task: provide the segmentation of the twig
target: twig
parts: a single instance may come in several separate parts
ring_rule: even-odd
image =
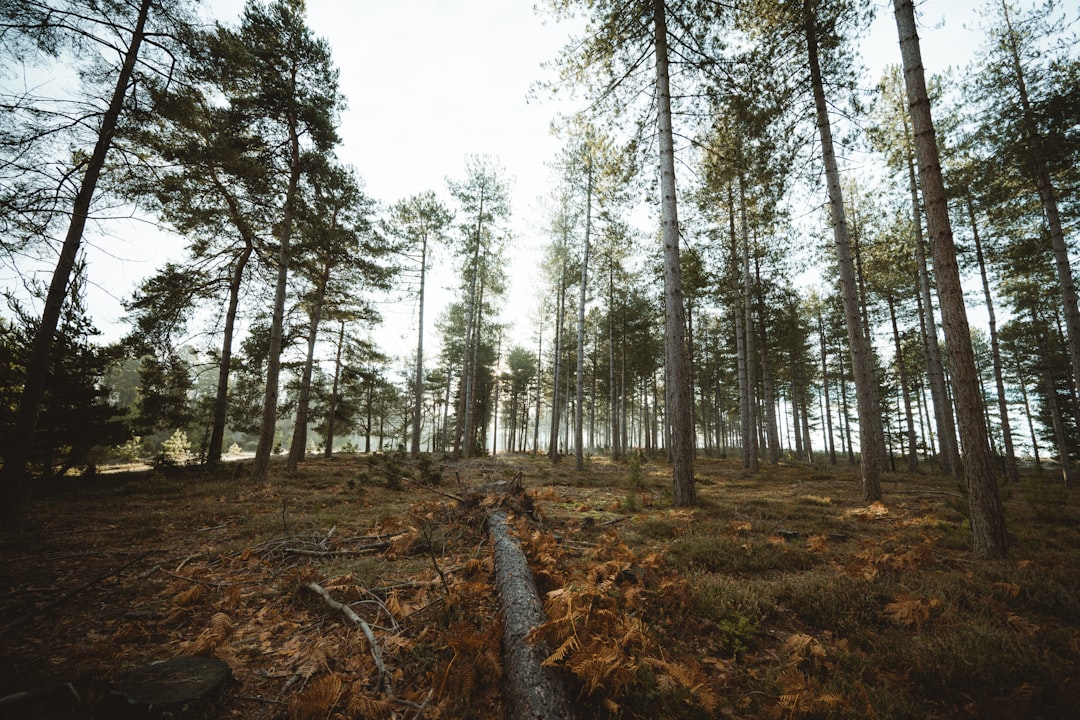
[[[389,549],[390,545],[389,540],[352,549],[332,550],[310,550],[302,548],[285,548],[281,551],[286,554],[307,556],[310,557],[331,557],[352,556],[366,554],[372,551]]]
[[[319,595],[332,608],[339,611],[351,622],[362,630],[368,640],[371,653],[380,677],[388,694],[393,695],[390,678],[381,656],[381,651],[373,632],[369,625],[347,605],[336,600],[320,585],[314,582],[310,582],[303,586]]]
[[[196,552],[183,559],[175,569],[173,572],[177,573],[190,561],[198,557],[203,553],[200,552]]]
[[[601,524],[602,527],[612,526],[619,523],[626,521],[630,516],[624,516],[622,517],[616,518],[612,520],[607,521]]]
[[[418,488],[427,490],[434,493],[447,498],[452,499],[462,504],[465,502],[462,497],[442,491],[432,486],[419,483],[408,478],[403,478],[411,485]]]

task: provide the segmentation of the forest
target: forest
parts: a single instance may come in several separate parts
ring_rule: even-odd
[[[206,19],[195,0],[0,0],[0,261],[10,281],[0,315],[0,498],[2,583],[0,717],[38,707],[41,717],[110,717],[110,690],[94,680],[161,653],[224,660],[244,691],[228,692],[222,710],[235,717],[496,717],[521,714],[499,568],[500,529],[527,559],[546,616],[527,635],[581,717],[1064,717],[1079,688],[1080,509],[1073,491],[1080,454],[1080,308],[1072,268],[1080,175],[1080,13],[1069,2],[981,2],[981,49],[965,68],[924,68],[918,29],[935,0],[544,0],[536,16],[580,27],[537,76],[531,99],[572,98],[576,111],[551,118],[561,149],[551,160],[534,308],[508,308],[509,262],[525,241],[512,231],[512,179],[497,157],[477,151],[447,173],[445,185],[384,202],[339,155],[346,98],[332,47],[308,26],[305,0],[247,0],[238,19]],[[105,343],[86,288],[98,282],[86,239],[135,216],[183,241],[183,250],[123,293],[125,336]],[[896,62],[870,77],[857,42],[874,16],[895,16]],[[414,308],[407,349],[384,347],[374,340],[390,298]],[[433,285],[450,277],[455,291],[442,308],[431,302]],[[52,646],[21,626],[57,622]],[[64,536],[98,550],[86,564]],[[101,625],[80,650],[81,626]]]

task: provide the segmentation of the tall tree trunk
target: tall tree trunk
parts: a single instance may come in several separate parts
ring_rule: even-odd
[[[744,179],[740,173],[739,182],[739,190],[742,276],[742,294],[743,306],[741,310],[744,317],[744,341],[747,411],[747,428],[743,435],[747,437],[748,469],[753,473],[758,473],[760,453],[759,425],[760,415],[756,390],[756,356],[754,343],[752,290],[750,276],[749,230],[747,216]]]
[[[910,384],[903,355],[895,308],[895,300],[890,294],[887,299],[893,333],[896,360],[900,382],[900,386],[906,423],[907,446],[907,468],[910,473],[917,473],[918,467],[917,448],[914,421],[911,405]]]
[[[492,447],[491,452],[493,458],[497,453],[498,435],[498,416],[499,394],[500,386],[497,369],[501,361],[501,347],[502,337],[500,332],[498,337],[495,360],[495,377],[493,383],[494,387],[493,392],[493,405],[492,416],[493,420],[492,437]]]
[[[871,354],[862,329],[857,290],[844,206],[818,55],[817,23],[813,8],[804,6],[804,19],[812,88],[822,149],[843,299],[856,392],[860,429],[860,458],[862,478],[862,495],[864,501],[877,501],[882,499],[880,480],[882,449],[878,444],[881,417],[878,390]]]
[[[745,282],[738,280],[737,302],[734,310],[737,370],[739,390],[739,409],[742,465],[745,470],[757,470],[753,467],[752,440],[752,427],[750,417],[750,392],[747,374],[748,361],[746,348],[744,322],[743,297]],[[732,269],[737,277],[742,278],[742,265],[740,261],[739,244],[736,233],[734,193],[730,184],[728,188],[729,206],[729,217]]]
[[[692,404],[685,339],[685,320],[681,279],[679,226],[677,208],[666,20],[664,0],[653,0],[655,40],[656,88],[660,166],[660,182],[664,252],[665,343],[670,382],[668,390],[671,416],[668,420],[672,432],[673,504],[680,507],[693,506],[696,502],[694,477]]]
[[[966,204],[971,223],[976,253],[988,316],[988,322],[999,416],[1001,424],[1006,464],[1006,477],[1013,482],[1019,482],[1019,474],[1008,411],[1007,399],[1005,394],[1003,370],[995,311],[973,203],[968,196]]]
[[[418,333],[414,382],[413,424],[410,453],[413,458],[417,457],[420,451],[422,410],[424,315],[426,268],[427,240],[427,232],[425,231],[421,239],[421,254],[418,317]]]
[[[319,326],[324,308],[326,287],[329,280],[332,267],[331,262],[327,260],[317,281],[316,294],[309,319],[310,323],[307,340],[307,349],[298,392],[297,408],[287,465],[287,472],[297,472],[298,463],[306,459],[306,451],[310,402],[315,349],[317,342]]]
[[[471,360],[469,367],[469,375],[465,417],[465,444],[464,453],[466,457],[473,457],[476,453],[477,448],[484,446],[477,442],[476,416],[478,371],[479,367],[479,354],[481,343],[481,337],[483,301],[486,285],[484,277],[480,277],[476,306],[476,314],[472,341]],[[486,433],[486,427],[480,433]]]
[[[248,240],[237,259],[229,282],[229,298],[225,318],[216,392],[213,410],[212,426],[207,453],[207,466],[214,467],[219,463],[222,455],[224,433],[227,417],[228,395],[228,385],[231,368],[232,346],[241,287],[244,273],[253,250],[253,244]]]
[[[1024,407],[1024,411],[1032,444],[1034,461],[1037,467],[1041,469],[1041,460],[1039,450],[1038,438],[1034,427],[1033,416],[1026,387],[1026,381],[1021,377],[1017,383],[1020,389]]]
[[[760,277],[760,267],[756,253],[754,259],[756,287],[757,312],[759,319],[761,367],[762,373],[763,406],[765,410],[765,424],[768,446],[769,462],[774,465],[779,463],[781,452],[781,445],[777,425],[776,408],[777,404],[775,384],[772,369],[771,357],[769,352],[767,331],[764,313],[764,301],[762,295]]]
[[[541,410],[542,384],[541,380],[542,368],[542,323],[541,325],[538,340],[537,363],[536,402],[536,417],[534,426],[533,443],[533,454],[538,455],[538,445]]]
[[[277,408],[283,337],[284,311],[290,258],[294,211],[300,176],[302,171],[300,153],[298,119],[294,111],[288,117],[290,156],[290,172],[279,235],[278,269],[272,317],[269,350],[267,361],[267,376],[259,441],[252,469],[252,478],[263,483],[268,479],[269,460],[273,449],[276,430]]]
[[[139,11],[109,103],[102,117],[95,146],[86,162],[85,170],[73,202],[70,221],[47,293],[41,319],[35,331],[27,358],[24,383],[11,431],[4,445],[4,462],[0,477],[0,513],[11,515],[19,508],[25,483],[33,436],[40,413],[50,364],[49,359],[62,308],[67,297],[69,284],[81,243],[91,204],[108,152],[111,147],[144,37],[145,27],[154,0],[141,0]]]
[[[901,116],[905,137],[906,159],[911,203],[919,287],[920,324],[923,336],[924,349],[936,427],[939,441],[941,470],[944,474],[961,474],[961,467],[956,438],[955,421],[946,385],[938,338],[931,294],[929,271],[922,228],[922,216],[913,145],[910,135],[909,119],[906,113]]]
[[[553,372],[550,426],[547,456],[554,462],[559,460],[558,438],[561,417],[560,384],[563,347],[562,347],[565,304],[565,258],[560,273],[556,302],[555,347],[553,359]]]
[[[839,380],[841,391],[841,398],[842,412],[841,419],[843,424],[842,441],[842,448],[847,454],[849,464],[854,465],[856,462],[852,437],[850,411],[848,399],[848,392],[847,375],[844,369],[843,358],[842,353],[838,353],[837,358],[840,365]]]
[[[876,354],[874,350],[871,330],[869,304],[869,294],[866,287],[866,280],[862,265],[861,243],[862,235],[862,228],[857,222],[856,210],[853,204],[852,209],[852,230],[851,234],[853,257],[855,264],[855,273],[858,291],[858,299],[862,323],[862,329],[872,371],[875,390],[880,391],[878,379]],[[883,414],[879,406],[879,422],[875,423],[873,428],[877,436],[873,444],[881,450],[881,462],[883,467],[886,461],[891,461],[891,452],[886,454],[885,443],[884,422],[880,421]]]
[[[822,369],[822,391],[824,396],[825,410],[824,408],[827,444],[831,465],[837,465],[831,410],[829,387],[829,379],[827,361],[826,341],[822,314],[819,309],[818,316],[818,322]]]
[[[610,413],[610,432],[611,458],[617,461],[622,455],[622,448],[620,443],[619,424],[619,404],[618,400],[615,355],[614,310],[614,262],[609,266],[608,299],[608,342]]]
[[[588,266],[591,236],[593,172],[592,161],[589,159],[586,171],[587,178],[586,201],[586,217],[582,256],[577,329],[577,355],[575,409],[575,467],[578,472],[584,471],[584,439],[583,435],[584,413],[584,360],[585,310],[587,295]]]
[[[326,423],[326,433],[324,453],[324,457],[328,459],[332,457],[335,434],[335,419],[337,408],[342,362],[342,356],[344,341],[345,320],[340,320],[335,359],[335,367],[328,413]]]
[[[964,451],[963,466],[969,497],[974,552],[977,557],[999,558],[1006,555],[1008,544],[1003,510],[987,441],[982,399],[978,389],[977,376],[939,159],[936,139],[926,87],[912,0],[893,0],[917,156],[937,281],[961,439]]]

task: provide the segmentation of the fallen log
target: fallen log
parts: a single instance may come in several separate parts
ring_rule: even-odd
[[[508,529],[506,511],[498,510],[490,515],[488,523],[493,545],[495,580],[504,629],[503,639],[504,678],[511,717],[522,720],[564,720],[576,716],[558,669],[541,665],[550,652],[542,643],[533,643],[528,639],[531,631],[545,621],[546,617],[528,564],[520,545]]]

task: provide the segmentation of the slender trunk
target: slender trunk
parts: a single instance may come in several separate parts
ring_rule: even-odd
[[[809,401],[807,388],[804,384],[800,389],[802,429],[804,442],[805,456],[808,463],[814,463],[814,453],[811,440],[811,432],[809,415],[808,411]]]
[[[585,229],[580,284],[577,331],[577,353],[575,415],[575,469],[580,472],[584,470],[584,439],[583,434],[584,414],[584,357],[585,311],[587,291],[588,266],[591,234],[593,173],[592,163],[589,159],[586,173],[587,177]]]
[[[1049,363],[1043,359],[1038,362],[1048,409],[1050,413],[1052,426],[1062,472],[1062,480],[1067,487],[1072,484],[1072,470],[1058,395],[1050,368]],[[1037,329],[1041,324],[1032,311],[1032,322]]]
[[[324,453],[324,457],[328,459],[332,457],[335,431],[336,414],[337,408],[342,360],[342,355],[344,343],[345,320],[340,320],[335,359],[335,367],[328,413],[326,423],[326,433]]]
[[[747,428],[743,433],[747,437],[748,469],[755,474],[759,470],[760,446],[758,430],[760,416],[756,391],[754,333],[753,329],[752,292],[749,267],[749,233],[744,182],[744,177],[740,173],[739,182],[739,193],[742,261],[742,292],[743,306],[741,310],[744,316],[744,341],[747,411]]]
[[[915,473],[918,469],[917,449],[913,414],[911,406],[910,385],[903,355],[895,308],[895,300],[890,294],[887,299],[893,333],[896,360],[900,382],[900,387],[903,403],[908,449],[907,454],[907,465],[909,473]]]
[[[550,427],[548,442],[548,457],[554,462],[559,460],[558,439],[561,409],[560,392],[563,328],[563,323],[565,296],[565,259],[560,271],[559,284],[557,290],[556,304],[555,347],[553,359],[553,373]]]
[[[289,113],[290,172],[281,225],[278,232],[279,238],[278,270],[271,326],[270,343],[267,365],[267,377],[262,416],[260,435],[252,470],[253,480],[267,482],[269,462],[275,439],[283,334],[284,314],[290,255],[290,249],[294,210],[301,172],[298,119],[295,113]]]
[[[492,440],[492,458],[497,454],[499,389],[498,368],[501,358],[501,343],[502,339],[501,334],[498,336],[494,368],[495,366],[494,391],[492,417],[493,417]]]
[[[614,308],[614,262],[609,266],[608,301],[608,339],[609,349],[608,358],[609,362],[610,430],[611,457],[614,461],[622,457],[622,450],[619,440],[619,411],[615,357]]]
[[[982,398],[979,393],[973,353],[939,159],[936,139],[926,87],[912,0],[894,0],[894,5],[917,156],[936,275],[959,427],[964,451],[963,466],[969,497],[974,552],[977,557],[998,558],[1005,556],[1008,545],[1004,516],[986,436]]]
[[[207,465],[213,467],[219,463],[222,456],[224,432],[226,424],[228,399],[228,385],[231,367],[232,346],[242,281],[245,270],[253,249],[253,245],[249,240],[237,258],[230,278],[228,303],[225,319],[216,393],[214,404],[212,425],[207,454]]]
[[[69,284],[81,243],[91,204],[108,152],[111,147],[144,36],[145,28],[153,0],[142,0],[136,22],[109,103],[102,117],[95,146],[85,165],[85,170],[72,206],[71,218],[48,289],[41,319],[35,331],[26,361],[24,383],[11,431],[5,443],[3,468],[0,477],[0,512],[11,516],[18,509],[25,484],[33,436],[40,413],[50,366],[49,359],[62,308],[67,297]]]
[[[1020,388],[1029,431],[1029,435],[1032,443],[1034,460],[1037,467],[1041,468],[1041,460],[1039,450],[1038,438],[1034,428],[1033,415],[1026,387],[1026,382],[1021,378],[1017,384]]]
[[[840,364],[839,381],[841,390],[842,412],[841,420],[843,424],[842,443],[842,448],[847,454],[849,464],[854,465],[856,461],[852,439],[850,409],[849,410],[847,377],[844,369],[843,358],[843,354],[837,354],[838,361]]]
[[[754,261],[757,290],[756,296],[759,321],[763,400],[763,405],[766,410],[765,417],[766,436],[768,443],[769,462],[774,465],[779,463],[781,454],[780,439],[777,428],[775,379],[773,375],[764,312],[764,301],[762,296],[758,258],[755,253]]]
[[[418,333],[414,382],[413,424],[410,453],[415,458],[420,452],[422,407],[423,379],[423,353],[425,286],[426,274],[427,236],[426,230],[421,239],[421,251],[420,280],[418,304]]]
[[[860,428],[860,457],[862,477],[862,495],[864,501],[877,501],[882,499],[880,482],[882,449],[878,446],[879,430],[881,424],[880,403],[872,358],[862,330],[857,292],[843,200],[818,55],[817,27],[813,9],[805,8],[805,28],[812,87],[826,175],[843,301],[855,382]]]
[[[940,450],[941,473],[959,475],[961,468],[956,439],[954,415],[949,401],[939,344],[931,294],[929,272],[922,229],[922,216],[915,162],[908,116],[905,112],[902,116],[905,139],[906,159],[913,218],[914,238],[919,284],[920,325],[922,330],[925,356]]]
[[[479,372],[479,354],[481,343],[481,337],[483,301],[486,285],[481,275],[478,289],[476,313],[472,342],[471,359],[469,367],[469,372],[465,418],[465,426],[464,453],[466,457],[474,456],[478,448],[482,448],[483,444],[477,442],[476,417],[478,370]],[[484,434],[485,428],[480,433]]]
[[[825,404],[824,408],[827,444],[831,465],[837,465],[833,428],[832,423],[826,345],[823,318],[819,310],[818,321],[822,370],[822,389]]]
[[[306,355],[299,388],[296,415],[287,466],[287,472],[297,472],[298,463],[305,460],[308,429],[308,421],[315,350],[325,299],[325,292],[332,268],[331,262],[327,261],[317,282],[315,298],[309,320]]]
[[[750,419],[750,392],[747,377],[747,359],[744,324],[745,316],[742,299],[744,283],[740,281],[738,285],[736,306],[733,313],[735,322],[737,370],[739,393],[739,409],[742,465],[745,470],[750,470],[753,464],[752,457],[752,431]],[[739,259],[739,245],[736,233],[734,194],[730,184],[728,189],[729,203],[729,217],[732,270],[741,278],[741,263]]]
[[[534,426],[533,443],[533,454],[536,455],[538,451],[539,428],[540,424],[541,408],[542,384],[540,379],[542,370],[542,323],[538,339],[537,366],[536,410],[536,417]]]
[[[976,253],[988,316],[988,322],[998,408],[1006,459],[1006,477],[1013,482],[1019,482],[1019,473],[1008,412],[1008,407],[1004,384],[1004,375],[997,329],[996,316],[973,203],[968,196],[966,203],[971,224]]]
[[[862,329],[871,367],[873,371],[873,379],[875,390],[879,389],[876,356],[874,352],[869,314],[869,294],[866,287],[866,279],[863,271],[861,250],[862,228],[857,222],[856,210],[853,203],[852,210],[852,230],[851,234],[853,257],[854,261],[862,323]],[[879,422],[874,424],[873,429],[877,435],[874,445],[882,450],[881,461],[884,465],[887,459],[892,467],[891,446],[887,456],[885,449],[884,423],[880,421],[881,414],[879,411]]]
[[[685,319],[681,278],[679,237],[668,59],[666,13],[664,0],[653,0],[656,61],[656,89],[660,167],[660,181],[664,251],[665,344],[670,383],[668,390],[671,413],[669,420],[672,434],[673,504],[677,506],[692,506],[697,502],[694,481],[692,406],[685,339]]]
[[[476,331],[474,318],[479,314],[476,306],[477,288],[480,271],[481,246],[483,239],[483,215],[486,196],[482,186],[479,201],[475,242],[476,243],[471,262],[472,266],[467,310],[465,347],[463,351],[462,368],[460,380],[461,390],[459,394],[457,418],[455,425],[454,458],[460,457],[462,449],[463,436],[467,431],[471,418],[473,366],[475,357],[472,352]],[[467,445],[465,455],[470,455]],[[467,437],[464,442],[469,443]]]

